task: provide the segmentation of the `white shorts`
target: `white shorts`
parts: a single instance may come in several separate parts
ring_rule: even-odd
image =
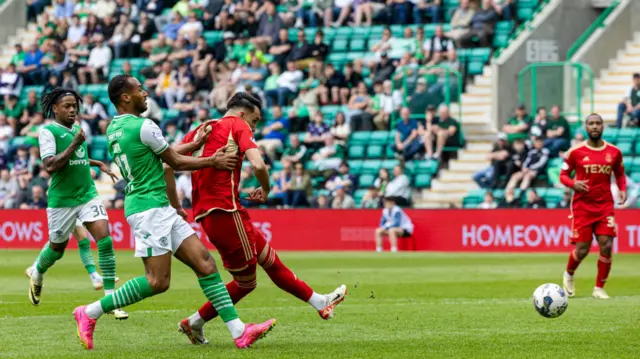
[[[47,213],[49,233],[49,240],[54,243],[63,243],[69,240],[69,236],[76,226],[88,222],[94,222],[100,220],[108,220],[108,215],[101,199],[98,196],[87,203],[76,207],[54,208],[47,208]]]
[[[135,241],[135,257],[149,257],[162,255],[168,252],[175,253],[183,241],[195,233],[191,226],[181,217],[177,213],[173,207],[167,206],[168,207],[155,208],[128,216],[127,221],[133,230]]]

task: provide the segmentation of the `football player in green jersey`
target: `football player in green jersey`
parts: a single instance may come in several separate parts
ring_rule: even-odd
[[[170,204],[167,196],[163,162],[175,170],[184,171],[212,167],[231,171],[235,169],[238,158],[237,153],[226,153],[226,145],[209,157],[194,158],[183,154],[192,152],[203,145],[212,128],[203,125],[200,140],[173,148],[168,145],[160,129],[153,121],[139,117],[147,108],[146,100],[147,94],[138,80],[128,75],[117,75],[109,82],[109,98],[119,112],[107,129],[108,148],[127,184],[125,191],[125,215],[133,231],[135,239],[135,256],[142,258],[146,274],[128,281],[114,293],[86,306],[77,307],[73,312],[77,325],[77,332],[82,344],[89,349],[93,349],[93,335],[97,319],[104,313],[136,303],[167,290],[170,284],[172,255],[192,269],[198,278],[199,284],[206,297],[213,305],[228,328],[238,348],[247,348],[270,331],[275,324],[275,318],[260,324],[245,324],[240,320],[227,290],[220,276],[214,260],[191,227]],[[246,116],[256,116],[248,112]]]
[[[98,251],[98,261],[103,277],[105,295],[113,293],[115,288],[115,255],[109,230],[107,213],[99,197],[90,173],[90,167],[95,166],[115,180],[117,178],[104,163],[89,159],[84,132],[75,122],[82,99],[78,93],[70,89],[56,88],[42,97],[42,108],[46,117],[54,116],[54,121],[40,130],[38,139],[43,167],[51,176],[51,182],[48,192],[48,206],[47,211],[49,238],[48,246],[42,249],[30,278],[29,299],[33,305],[39,305],[43,283],[44,273],[58,260],[62,258],[71,233],[76,225],[76,220],[80,220],[97,241]],[[121,310],[111,312],[118,319],[128,319],[128,314]]]

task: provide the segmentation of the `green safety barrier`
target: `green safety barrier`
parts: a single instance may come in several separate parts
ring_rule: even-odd
[[[587,40],[597,29],[605,27],[604,22],[607,18],[619,4],[621,0],[614,0],[600,15],[585,31],[573,44],[568,50],[566,57],[569,61]]]

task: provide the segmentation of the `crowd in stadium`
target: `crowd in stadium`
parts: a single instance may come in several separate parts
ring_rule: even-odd
[[[460,0],[455,8],[447,9],[441,0],[394,1],[324,0],[301,1],[209,0],[55,0],[50,8],[47,0],[29,0],[28,19],[38,25],[37,43],[15,44],[15,55],[0,77],[3,109],[0,119],[0,204],[6,208],[46,208],[47,173],[41,170],[38,151],[38,128],[46,121],[39,106],[39,93],[60,86],[77,89],[85,96],[80,122],[90,146],[103,135],[115,110],[104,95],[104,86],[113,75],[124,73],[140,77],[149,93],[149,109],[145,116],[158,122],[172,143],[179,143],[183,135],[206,119],[222,116],[227,99],[236,91],[249,91],[266,103],[263,125],[255,136],[272,169],[273,189],[268,205],[292,207],[351,208],[357,206],[381,209],[381,196],[394,196],[401,205],[411,205],[413,179],[401,165],[381,169],[372,183],[362,187],[348,165],[350,135],[357,131],[395,131],[385,157],[408,161],[440,160],[444,147],[464,145],[459,122],[448,114],[444,93],[458,89],[442,70],[424,67],[438,65],[454,70],[463,70],[455,49],[490,45],[497,21],[515,19],[515,0]],[[333,37],[331,47],[325,37],[347,28],[370,29],[368,40],[351,39],[349,51],[360,50],[367,56],[331,61],[331,55],[346,49],[348,41]],[[182,174],[177,182],[185,207],[189,207],[190,193],[189,173]],[[513,184],[522,179],[521,188],[532,181],[530,173],[511,168]],[[255,185],[250,168],[243,169],[242,192],[249,192]],[[124,184],[115,184],[116,194],[109,206],[122,207]],[[516,123],[504,131],[515,139],[524,129]],[[555,155],[568,144],[559,140],[548,149]],[[432,33],[425,34],[425,24],[433,24]]]

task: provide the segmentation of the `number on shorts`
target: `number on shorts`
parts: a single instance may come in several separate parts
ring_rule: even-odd
[[[91,206],[91,208],[94,212],[94,217],[100,216],[106,216],[107,214],[105,209],[103,205],[93,205],[95,206]]]
[[[115,156],[115,158],[114,159],[122,174],[127,179],[129,183],[126,187],[130,190],[132,188],[129,188],[130,184],[134,179],[133,175],[131,173],[131,169],[128,162],[127,156],[123,154],[124,155]]]
[[[614,217],[612,216],[608,216],[607,219],[607,226],[610,227],[615,227]]]

